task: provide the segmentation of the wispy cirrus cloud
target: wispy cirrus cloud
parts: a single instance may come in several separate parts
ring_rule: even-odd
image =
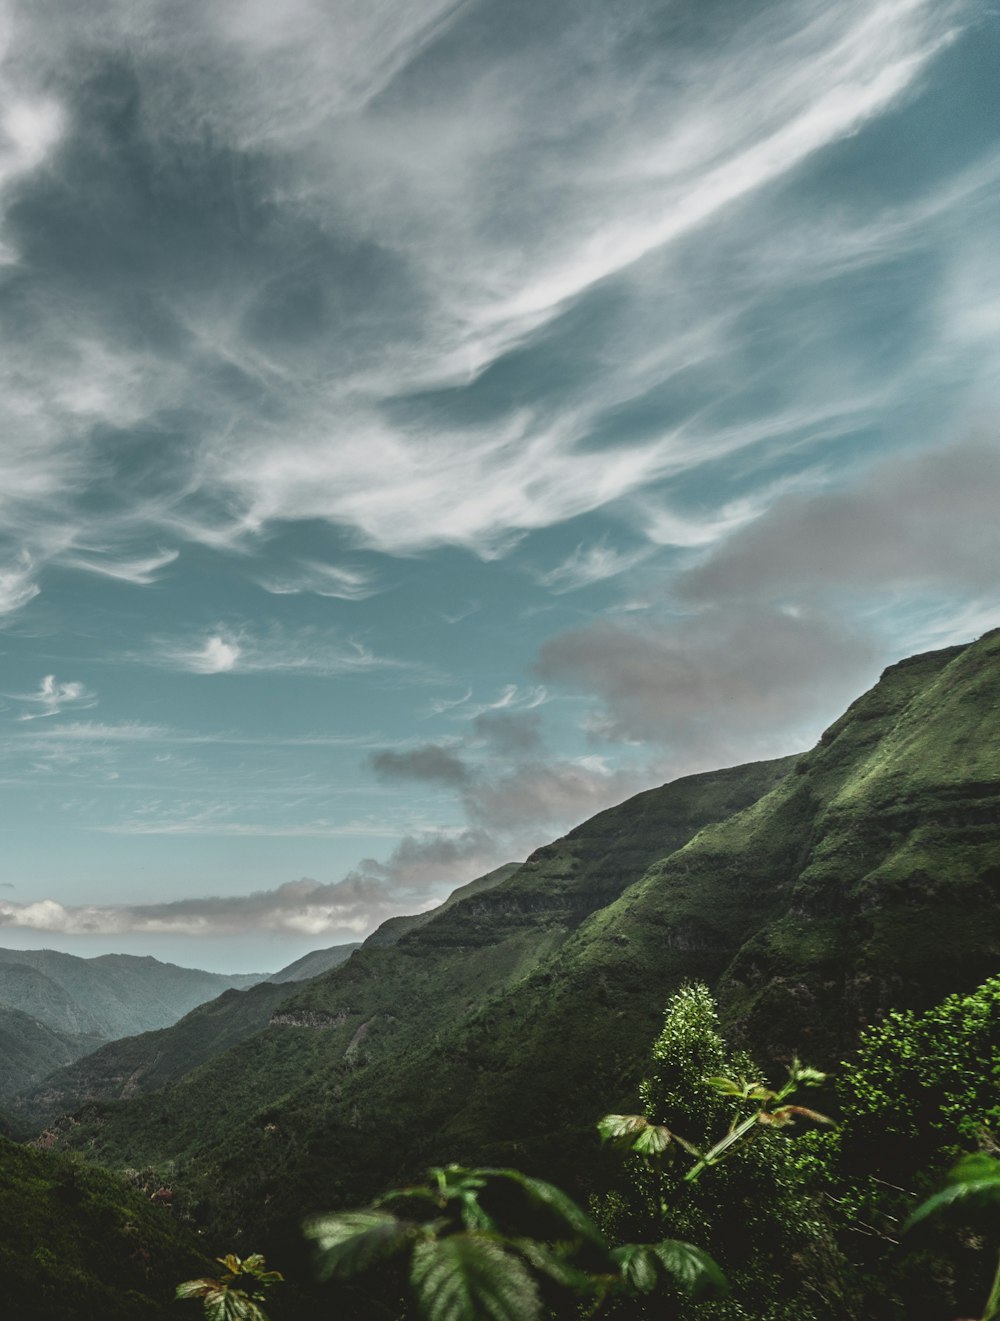
[[[148,651],[136,654],[135,659],[146,664],[187,673],[203,675],[281,673],[317,677],[386,671],[404,671],[411,677],[419,679],[422,667],[376,654],[362,641],[308,628],[292,632],[273,627],[266,632],[254,632],[243,626],[229,628],[221,626],[187,642],[163,638],[152,640]]]
[[[377,0],[369,6],[292,4],[278,29],[259,4],[236,3],[220,14],[189,9],[182,24],[165,0],[90,5],[85,23],[71,4],[18,5],[2,106],[12,143],[7,194],[18,203],[8,245],[24,276],[11,303],[0,398],[19,442],[5,455],[0,510],[18,554],[0,608],[23,609],[51,566],[69,565],[144,585],[172,567],[165,541],[243,550],[276,525],[313,518],[340,526],[358,543],[397,555],[456,544],[486,556],[508,553],[521,534],[613,506],[774,436],[785,416],[791,448],[823,428],[850,428],[842,396],[795,372],[769,407],[754,396],[752,366],[741,359],[745,317],[782,287],[800,288],[826,250],[843,250],[839,271],[887,260],[887,225],[916,248],[968,198],[940,188],[937,210],[922,197],[880,219],[806,210],[776,272],[768,192],[920,91],[937,55],[975,20],[968,3],[892,0],[820,8],[811,0],[786,0],[778,24],[768,11],[705,17],[705,31],[665,31],[648,6],[558,5],[559,21],[527,24],[515,42],[475,4]],[[183,233],[156,238],[121,161],[119,103],[135,104],[128,160],[143,162],[165,196],[191,198]],[[267,590],[361,599],[373,585],[353,571],[305,561],[293,570],[258,575]],[[125,427],[181,439],[135,470],[122,463],[117,437]],[[720,382],[757,414],[755,426],[731,426],[703,406]],[[591,555],[552,579],[555,588],[586,580],[612,563]],[[85,550],[106,529],[129,538],[128,552],[109,558]],[[76,247],[54,241],[68,208],[82,234]],[[517,363],[528,368],[514,391],[494,387]],[[923,318],[945,337],[965,334],[958,322]],[[710,250],[717,276],[707,294],[701,266]],[[865,365],[840,341],[838,351],[860,378]],[[964,236],[953,228],[950,250],[962,260]],[[676,384],[673,403],[658,409],[659,392]],[[660,51],[672,41],[669,79]]]
[[[364,600],[382,590],[370,572],[356,567],[334,565],[304,560],[286,569],[263,575],[256,580],[263,589],[275,595],[295,595],[310,593],[318,596],[346,600]]]
[[[97,704],[97,696],[80,681],[60,681],[52,674],[43,677],[37,690],[33,693],[5,694],[8,698],[24,708],[18,717],[21,722],[60,715],[66,709],[77,710],[90,708]]]

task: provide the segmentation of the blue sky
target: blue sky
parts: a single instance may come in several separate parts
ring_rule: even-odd
[[[219,969],[274,969],[308,949],[361,937],[388,914],[429,907],[456,884],[528,851],[625,795],[683,773],[801,749],[893,660],[999,624],[1000,110],[997,14],[979,0],[779,0],[775,3],[390,0],[172,0],[0,3],[0,943],[93,953],[121,949]]]

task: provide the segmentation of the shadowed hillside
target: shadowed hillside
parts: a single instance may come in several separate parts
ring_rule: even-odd
[[[684,979],[702,978],[716,987],[725,1023],[763,1059],[782,1060],[797,1050],[819,1065],[835,1063],[854,1042],[859,1027],[892,1006],[926,1006],[950,991],[973,987],[996,969],[1000,951],[1000,631],[971,645],[920,656],[893,667],[801,758],[687,778],[601,814],[534,856],[502,884],[460,902],[388,948],[367,949],[285,1001],[273,1026],[167,1090],[117,1108],[90,1109],[61,1138],[105,1161],[136,1163],[180,1156],[188,1193],[219,1226],[234,1226],[249,1204],[256,1224],[290,1222],[312,1207],[352,1201],[431,1160],[508,1160],[570,1181],[597,1114],[632,1102],[641,1064],[667,998]]]

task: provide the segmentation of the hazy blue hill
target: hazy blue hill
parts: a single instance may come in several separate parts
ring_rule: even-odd
[[[167,1026],[196,1006],[231,987],[242,988],[261,980],[257,974],[231,976],[183,968],[151,958],[126,955],[109,955],[86,959],[50,950],[0,950],[0,1003],[19,1009],[61,1031],[94,1033],[108,1039]]]
[[[360,948],[360,941],[310,952],[273,974],[269,974],[267,980],[272,983],[277,984],[307,980],[326,972],[346,961],[356,949]]]
[[[196,1008],[168,1028],[86,1047],[88,1053],[78,1050],[6,1094],[9,1110],[23,1123],[33,1122],[36,1131],[55,1116],[94,1100],[120,1100],[145,1094],[180,1078],[267,1025],[273,1012],[293,991],[293,986],[263,982],[244,991],[232,989]]]
[[[125,1187],[120,1179],[72,1160],[20,1146],[0,1136],[0,1297],[4,1316],[15,1321],[155,1321],[179,1315],[170,1301],[177,1281],[208,1273],[208,1264],[190,1236],[168,1210],[150,1205],[148,1197]]]
[[[19,1010],[0,1006],[0,1093],[0,1102],[7,1106],[17,1092],[34,1085],[52,1071],[95,1049],[101,1040],[95,1036],[77,1035],[61,1032]]]

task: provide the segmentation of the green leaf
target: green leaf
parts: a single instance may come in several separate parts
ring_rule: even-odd
[[[516,1238],[507,1240],[525,1259],[535,1271],[546,1275],[562,1287],[581,1293],[592,1292],[596,1287],[593,1276],[575,1266],[560,1253],[559,1244],[554,1249],[533,1239]]]
[[[582,1210],[574,1200],[555,1186],[545,1181],[527,1176],[514,1169],[485,1169],[478,1172],[489,1177],[509,1180],[515,1183],[527,1193],[531,1201],[549,1211],[571,1230],[574,1236],[588,1240],[605,1248],[605,1240],[591,1218]]]
[[[458,1234],[439,1240],[424,1240],[414,1249],[410,1279],[420,1309],[427,1321],[542,1321],[542,1306],[536,1285],[524,1264],[491,1239],[472,1234]]]
[[[693,1245],[677,1240],[664,1240],[652,1246],[652,1250],[679,1288],[693,1299],[725,1296],[729,1290],[728,1282],[718,1265],[708,1253]]]
[[[635,1139],[632,1145],[634,1151],[648,1157],[659,1157],[669,1147],[673,1139],[673,1134],[663,1125],[648,1125]]]
[[[321,1279],[349,1277],[396,1253],[412,1241],[417,1227],[384,1211],[370,1210],[321,1215],[304,1224],[304,1234],[316,1242],[319,1256],[318,1271]]]
[[[721,1076],[704,1077],[703,1082],[721,1094],[741,1097],[745,1096],[745,1085],[727,1077]]]
[[[175,1295],[176,1299],[185,1299],[203,1297],[219,1288],[219,1281],[207,1278],[201,1278],[187,1281],[177,1285]]]
[[[634,1138],[648,1126],[649,1122],[645,1116],[633,1115],[610,1114],[603,1117],[596,1126],[603,1140],[614,1144],[631,1146]]]
[[[614,1250],[611,1256],[619,1268],[622,1279],[629,1289],[642,1293],[653,1293],[659,1284],[662,1265],[649,1244],[626,1244]]]
[[[911,1215],[904,1226],[904,1233],[931,1215],[957,1202],[967,1200],[989,1203],[1000,1202],[1000,1162],[984,1153],[974,1153],[963,1158],[950,1172],[948,1185],[921,1204]]]

